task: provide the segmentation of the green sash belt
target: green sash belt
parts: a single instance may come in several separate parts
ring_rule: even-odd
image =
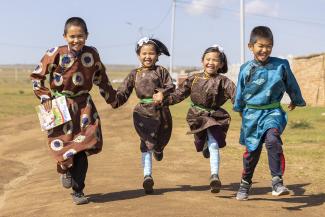
[[[140,99],[140,103],[147,104],[153,103],[154,102],[153,98],[142,98],[144,99]]]
[[[81,95],[86,94],[89,92],[87,91],[81,91],[75,94],[73,92],[69,91],[61,91],[63,92],[52,91],[52,95],[56,97],[64,96],[68,98],[73,98]]]
[[[199,110],[210,112],[210,111],[214,111],[214,109],[208,108],[198,105],[194,104],[195,103],[191,102],[191,107],[193,107]]]
[[[254,109],[263,110],[270,109],[281,108],[281,106],[280,102],[275,102],[270,104],[264,105],[246,105],[247,108]]]

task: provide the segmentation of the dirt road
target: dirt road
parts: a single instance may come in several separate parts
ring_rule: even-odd
[[[193,216],[286,216],[301,216],[305,217],[324,216],[325,204],[325,185],[313,185],[313,177],[304,177],[297,175],[293,164],[288,163],[288,167],[285,181],[291,191],[290,195],[276,198],[270,195],[270,179],[267,164],[262,161],[256,172],[251,196],[249,201],[241,202],[235,200],[234,195],[238,187],[241,171],[241,155],[243,150],[237,143],[237,138],[231,139],[228,146],[221,152],[221,178],[223,185],[221,192],[217,194],[210,193],[208,185],[209,171],[209,161],[196,152],[192,143],[192,137],[185,135],[186,129],[185,121],[175,122],[171,141],[166,149],[164,158],[162,162],[153,161],[153,175],[155,182],[155,193],[151,195],[145,195],[142,189],[142,171],[140,159],[139,140],[135,132],[131,118],[133,103],[129,103],[118,110],[114,111],[104,104],[102,99],[97,105],[102,120],[104,139],[104,148],[101,154],[89,158],[89,170],[86,182],[85,192],[91,202],[87,205],[77,206],[72,203],[70,191],[61,187],[55,168],[55,161],[49,157],[45,136],[41,134],[35,115],[28,116],[22,120],[17,118],[8,123],[2,123],[0,133],[0,161],[2,169],[0,175],[0,216],[4,217],[21,216],[35,217],[42,216],[50,217],[55,216],[134,216],[174,216],[178,217]],[[230,133],[230,138],[237,136],[238,132]]]

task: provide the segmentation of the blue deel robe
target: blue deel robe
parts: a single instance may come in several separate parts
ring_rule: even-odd
[[[280,102],[285,92],[287,92],[293,104],[297,106],[305,106],[306,104],[303,98],[298,84],[290,68],[289,62],[287,60],[274,57],[269,57],[269,58],[265,65],[255,60],[249,61],[242,65],[239,72],[235,101],[234,106],[234,110],[238,112],[242,112],[242,123],[240,135],[240,144],[246,146],[248,151],[253,151],[258,147],[265,132],[271,128],[277,128],[280,134],[283,132],[287,123],[287,115],[280,106],[275,108],[267,109],[247,108],[252,106],[256,107],[269,105],[275,103]]]

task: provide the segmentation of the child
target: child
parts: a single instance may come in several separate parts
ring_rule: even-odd
[[[136,48],[136,52],[141,65],[142,66],[131,71],[117,91],[115,103],[111,105],[115,108],[122,106],[128,99],[134,88],[139,99],[139,103],[135,106],[133,115],[134,125],[137,132],[140,138],[140,149],[142,153],[142,162],[144,173],[143,187],[146,194],[152,193],[154,182],[152,176],[152,152],[156,161],[161,161],[163,157],[163,151],[170,138],[172,129],[172,118],[168,107],[155,104],[152,98],[155,93],[159,91],[165,96],[174,91],[174,85],[171,77],[168,72],[164,67],[156,65],[159,56],[162,54],[169,56],[168,50],[163,43],[156,39],[145,37],[138,41]]]
[[[203,72],[189,76],[176,91],[164,100],[165,104],[173,105],[182,101],[190,95],[192,103],[187,115],[187,121],[191,129],[190,133],[194,134],[194,143],[198,152],[203,151],[204,157],[209,158],[210,156],[210,162],[211,172],[210,181],[211,193],[217,193],[220,191],[221,183],[219,179],[219,166],[220,162],[219,157],[219,148],[223,148],[226,144],[225,140],[231,118],[227,111],[220,107],[230,98],[234,102],[235,89],[235,85],[232,81],[222,74],[226,73],[228,69],[227,63],[227,59],[222,47],[218,45],[214,45],[205,50],[202,57]],[[161,99],[158,95],[154,97],[159,101]],[[207,140],[207,147],[203,147]]]
[[[106,74],[104,65],[103,65],[95,48],[87,46],[85,44],[88,34],[87,26],[84,20],[78,17],[71,17],[66,21],[63,36],[67,43],[67,45],[49,49],[42,59],[40,64],[36,68],[30,76],[33,84],[33,89],[35,94],[47,110],[51,110],[51,99],[61,96],[65,96],[72,120],[62,125],[56,127],[48,131],[48,143],[54,158],[58,161],[57,166],[57,171],[62,174],[61,179],[63,186],[67,188],[72,187],[73,191],[72,197],[75,204],[83,204],[88,203],[88,199],[84,196],[83,189],[88,166],[87,155],[96,154],[100,152],[103,144],[101,130],[100,120],[96,109],[89,92],[94,84],[98,86],[101,94],[107,103],[112,103],[115,98],[116,92],[112,87]],[[49,89],[43,85],[47,74],[49,78]]]
[[[273,35],[270,29],[264,26],[257,26],[252,30],[248,46],[254,56],[254,60],[249,61],[241,66],[237,86],[236,101],[235,99],[234,110],[241,113],[242,119],[242,124],[240,136],[240,143],[246,146],[246,150],[243,156],[243,166],[244,166],[241,183],[236,198],[238,200],[247,200],[249,191],[251,187],[253,174],[261,153],[262,145],[264,142],[267,150],[269,163],[272,179],[272,195],[278,196],[290,193],[283,183],[283,178],[285,162],[282,147],[282,141],[280,137],[287,123],[287,116],[281,107],[280,103],[285,91],[290,96],[291,102],[288,107],[291,111],[297,106],[305,106],[306,104],[302,97],[300,89],[287,60],[274,57],[270,57],[273,46]]]

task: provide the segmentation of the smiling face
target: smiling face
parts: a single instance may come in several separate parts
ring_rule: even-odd
[[[142,65],[142,67],[146,68],[150,68],[150,67],[154,66],[158,59],[158,55],[155,46],[152,44],[144,44],[140,49],[140,51],[138,55],[138,58]]]
[[[223,62],[221,61],[220,54],[219,52],[208,52],[210,53],[206,53],[203,58],[202,64],[205,72],[209,74],[216,74],[220,68],[221,69],[223,66]]]
[[[73,25],[72,25],[68,27],[66,33],[64,34],[64,38],[67,42],[69,46],[69,48],[75,51],[80,51],[84,46],[88,36],[84,30],[81,26]]]
[[[256,60],[262,63],[266,62],[272,51],[273,45],[272,40],[265,38],[258,38],[255,43],[251,43],[248,45],[249,49],[253,52],[254,58]]]

